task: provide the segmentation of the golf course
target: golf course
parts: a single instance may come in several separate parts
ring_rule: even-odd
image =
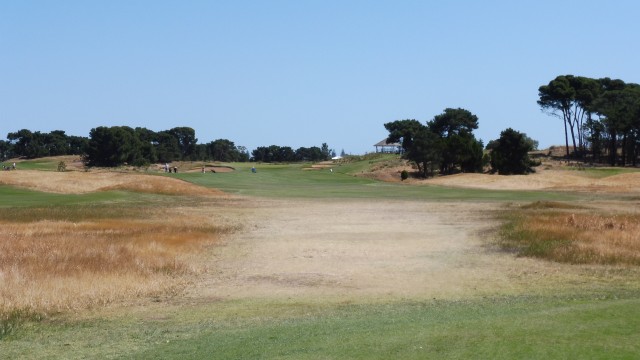
[[[16,170],[0,172],[0,359],[82,358],[173,359],[559,359],[631,359],[640,357],[640,171],[634,168],[578,167],[561,162],[543,161],[534,174],[507,176],[463,173],[426,179],[412,178],[401,181],[400,171],[413,169],[397,155],[368,154],[320,164],[214,163],[185,162],[177,164],[177,172],[165,173],[159,165],[145,168],[85,169],[72,157],[18,161]],[[67,171],[56,171],[63,160]]]

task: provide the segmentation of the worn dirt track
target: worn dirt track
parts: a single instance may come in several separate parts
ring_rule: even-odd
[[[192,299],[245,299],[250,298],[335,300],[340,301],[371,301],[394,298],[402,299],[480,296],[520,291],[535,282],[561,275],[565,266],[523,258],[499,251],[491,246],[486,232],[496,226],[490,215],[499,205],[467,203],[427,203],[414,201],[292,200],[256,200],[253,214],[244,230],[228,239],[210,254],[210,271],[186,296]]]

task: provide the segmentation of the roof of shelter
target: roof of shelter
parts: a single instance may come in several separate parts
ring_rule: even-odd
[[[399,143],[394,143],[388,142],[388,139],[386,138],[375,144],[373,145],[376,146],[392,146],[401,147],[401,144]]]

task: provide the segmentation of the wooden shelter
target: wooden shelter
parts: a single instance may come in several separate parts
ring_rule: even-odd
[[[402,145],[399,143],[392,143],[387,141],[389,140],[385,138],[379,142],[374,145],[375,149],[376,149],[376,153],[395,153],[397,154],[402,153]]]

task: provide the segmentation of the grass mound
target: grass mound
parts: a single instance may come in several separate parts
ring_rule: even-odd
[[[207,188],[169,176],[155,176],[143,174],[114,172],[47,172],[45,177],[42,171],[29,170],[12,171],[0,178],[0,185],[7,185],[50,193],[67,194],[82,194],[103,191],[119,190],[166,195],[211,196],[223,195],[221,191],[211,188]]]

